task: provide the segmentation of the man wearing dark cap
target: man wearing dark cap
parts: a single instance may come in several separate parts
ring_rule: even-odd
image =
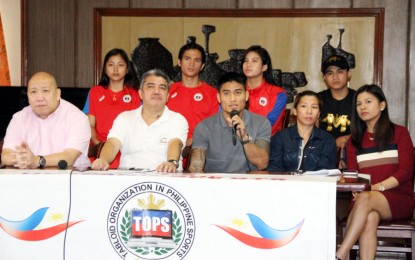
[[[349,88],[349,83],[351,76],[350,66],[346,58],[340,55],[336,54],[329,57],[324,61],[322,62],[321,69],[324,81],[326,83],[327,89],[318,93],[323,105],[320,117],[319,127],[331,133],[336,139],[336,144],[339,149],[342,149],[350,136],[350,120],[353,98],[355,90]]]

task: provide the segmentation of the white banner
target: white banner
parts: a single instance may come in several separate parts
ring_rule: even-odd
[[[0,259],[63,259],[63,254],[68,259],[265,259],[335,259],[335,221],[336,177],[283,175],[211,174],[186,174],[133,173],[128,171],[88,172],[53,171],[35,170],[27,171],[0,169]],[[70,208],[70,218],[66,229],[69,204]]]

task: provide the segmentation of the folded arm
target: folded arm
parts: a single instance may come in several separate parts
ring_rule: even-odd
[[[40,156],[44,157],[46,161],[45,167],[50,166],[54,167],[58,165],[59,161],[64,160],[66,161],[68,166],[72,166],[75,162],[77,158],[81,155],[81,152],[75,149],[66,149],[62,152],[46,155],[34,155],[30,148],[25,142],[20,145],[16,146],[15,150],[9,149],[4,149],[2,152],[2,163],[5,165],[11,166],[22,169],[31,169],[39,167]]]

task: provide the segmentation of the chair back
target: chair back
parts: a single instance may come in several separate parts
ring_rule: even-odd
[[[285,112],[283,120],[283,129],[287,128],[289,124],[289,118],[291,114],[291,109],[286,109]]]
[[[296,116],[293,114],[291,112],[292,109],[287,109],[286,108],[285,113],[283,120],[283,129],[284,129],[293,125],[296,123]]]

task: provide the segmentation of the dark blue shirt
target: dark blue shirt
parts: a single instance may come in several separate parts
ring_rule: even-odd
[[[269,164],[267,170],[277,172],[283,172],[296,171],[301,163],[301,158],[302,156],[302,171],[314,171],[324,169],[336,169],[337,151],[335,140],[333,136],[325,131],[316,127],[314,127],[311,135],[303,151],[303,155],[301,156],[302,138],[298,133],[297,125],[292,126],[280,131],[271,138],[270,147],[271,151]]]

